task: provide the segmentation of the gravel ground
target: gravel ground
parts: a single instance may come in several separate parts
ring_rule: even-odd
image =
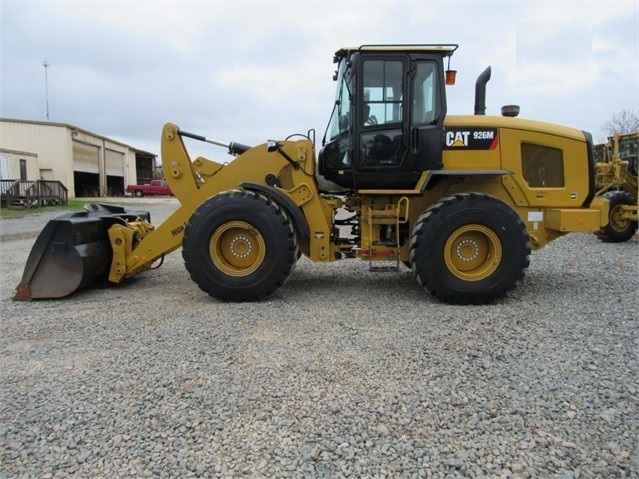
[[[395,273],[368,273],[366,262],[350,261],[316,265],[302,258],[286,284],[268,301],[248,304],[225,304],[209,298],[190,281],[179,252],[170,255],[160,269],[147,272],[117,287],[85,291],[65,300],[20,302],[10,300],[35,237],[51,215],[41,214],[18,220],[1,220],[1,262],[0,477],[295,477],[408,477],[583,478],[639,477],[638,297],[637,237],[624,244],[603,244],[589,234],[571,234],[534,253],[525,281],[504,302],[488,306],[451,306],[437,302],[421,290],[408,269]],[[149,209],[155,222],[165,219],[176,206],[175,199],[145,200],[136,209]]]

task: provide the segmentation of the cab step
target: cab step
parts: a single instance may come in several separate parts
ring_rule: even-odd
[[[365,217],[368,224],[368,238],[371,239],[370,247],[365,252],[368,258],[369,264],[369,271],[374,272],[390,272],[399,271],[400,267],[400,250],[401,246],[399,243],[400,225],[408,221],[408,213],[409,201],[407,197],[403,197],[393,204],[387,204],[385,208],[380,210],[368,209],[367,214]]]

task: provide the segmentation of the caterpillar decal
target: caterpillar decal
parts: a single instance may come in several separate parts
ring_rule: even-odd
[[[498,144],[498,130],[495,128],[457,128],[453,129],[449,129],[445,131],[445,149],[489,150],[493,150],[497,148]]]

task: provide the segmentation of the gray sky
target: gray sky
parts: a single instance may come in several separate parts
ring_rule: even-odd
[[[50,121],[68,123],[158,154],[162,124],[171,121],[182,129],[224,142],[234,141],[252,145],[315,129],[321,140],[334,101],[333,54],[340,47],[387,43],[459,43],[450,67],[457,70],[457,85],[448,88],[449,114],[472,114],[475,79],[488,64],[494,70],[487,91],[487,114],[499,115],[502,104],[520,104],[521,117],[566,125],[590,131],[598,141],[605,137],[601,125],[620,109],[639,109],[639,9],[637,1],[512,1],[500,2],[376,1],[266,2],[258,1],[142,2],[107,1],[43,2],[0,0],[0,117],[44,121],[46,116],[45,59],[47,63]],[[226,157],[223,149],[188,142],[192,155],[203,154],[213,159]]]

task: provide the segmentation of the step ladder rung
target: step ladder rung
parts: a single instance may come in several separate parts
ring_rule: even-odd
[[[372,264],[369,268],[370,273],[371,272],[394,272],[399,271],[399,267],[398,265],[386,266],[372,266]]]
[[[396,248],[399,246],[398,245],[396,241],[389,242],[379,241],[375,241],[370,244],[373,246],[382,246],[392,248]]]

